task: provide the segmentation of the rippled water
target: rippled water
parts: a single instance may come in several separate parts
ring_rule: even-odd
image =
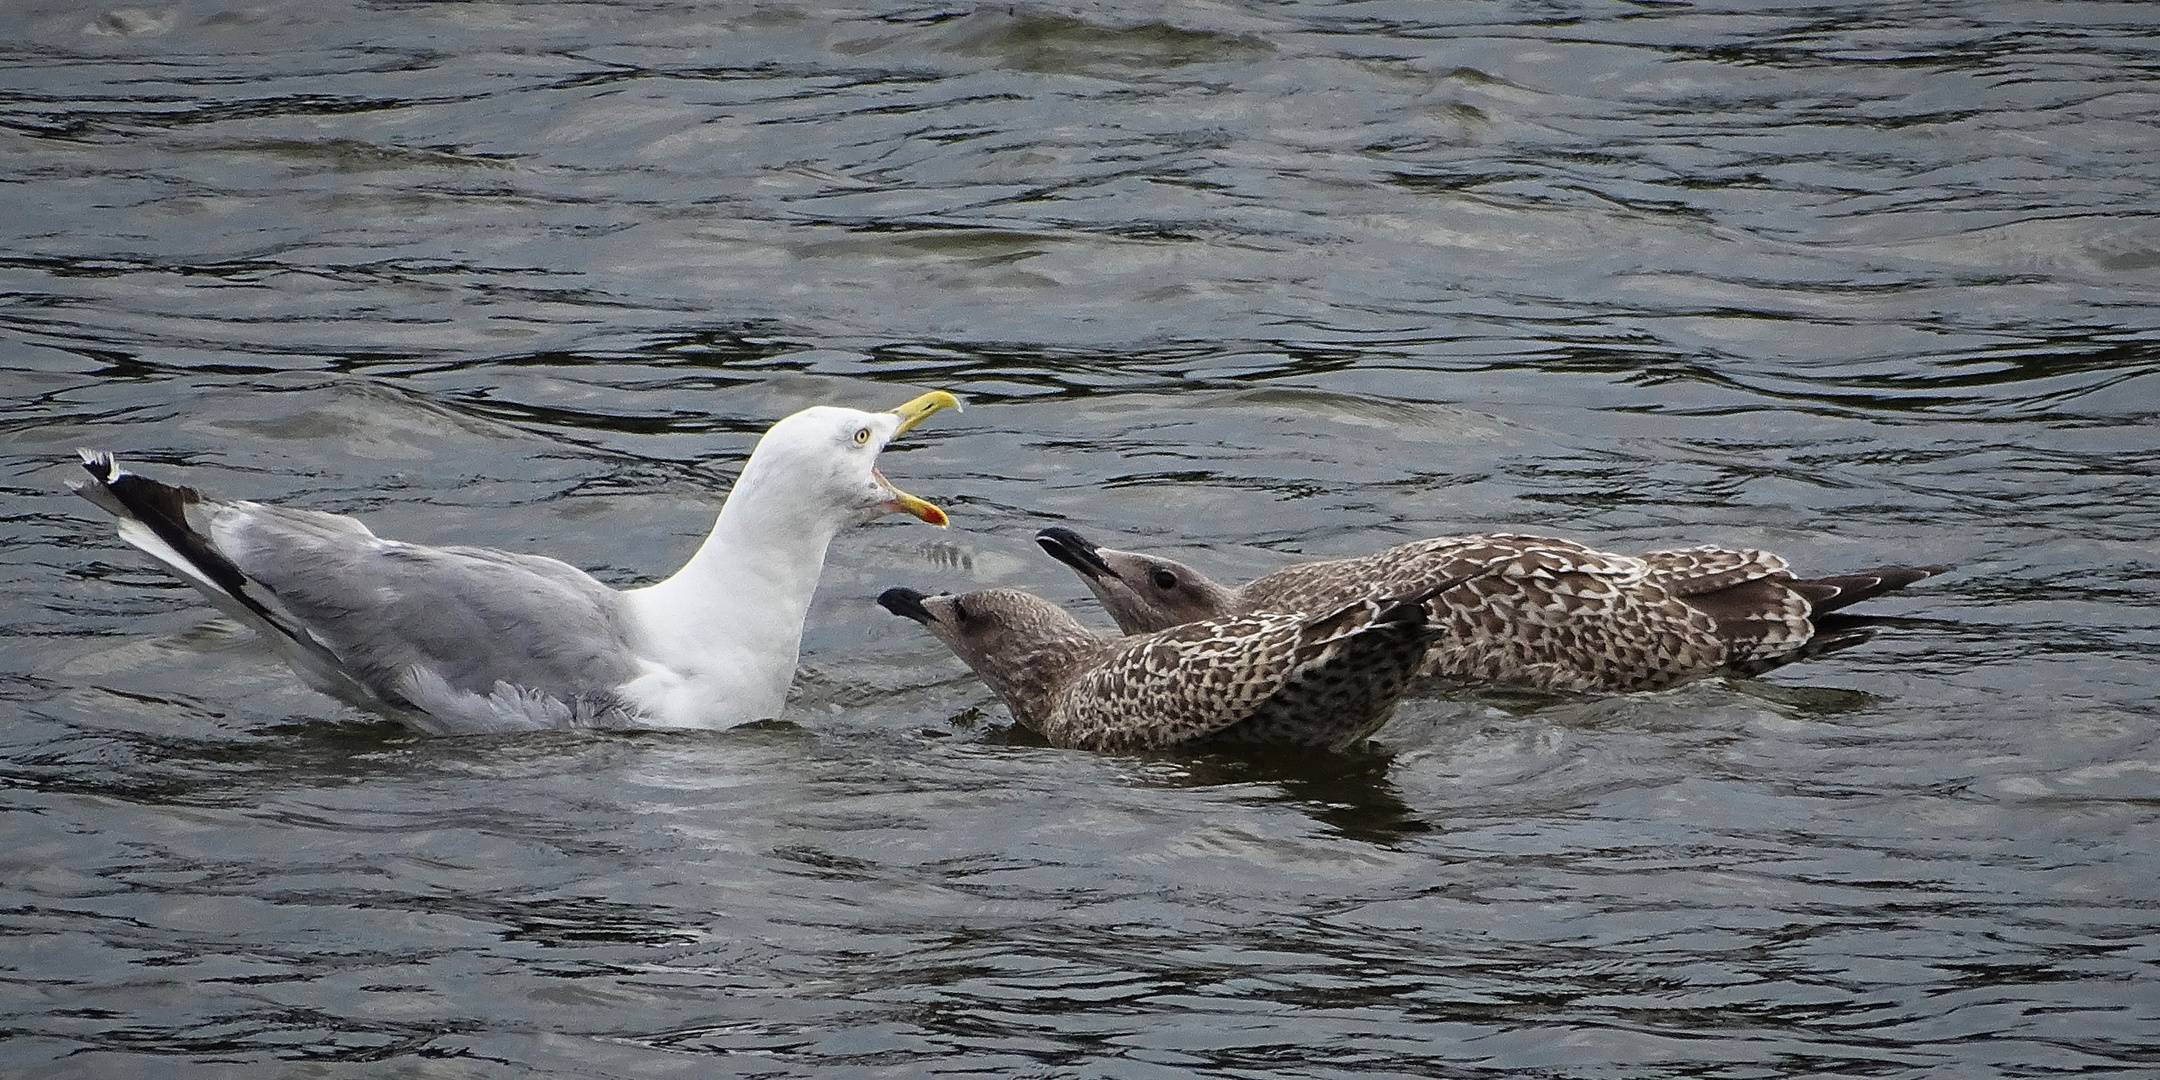
[[[2160,8],[2137,2],[1088,4],[945,7],[698,3],[188,3],[112,10],[21,0],[0,11],[0,452],[8,498],[0,536],[0,1071],[10,1076],[1240,1076],[1650,1077],[2131,1075],[2160,1069],[2160,693],[2155,690],[2160,513]],[[1874,609],[1907,617],[1871,645],[1756,681],[1565,703],[1410,702],[1367,756],[1317,760],[1075,754],[1031,745],[956,660],[869,601],[881,588],[1024,584],[1079,607],[1085,590],[1028,541],[1047,522],[1242,574],[1418,535],[1513,527],[1637,548],[1710,541],[1775,547],[1816,573],[1908,560],[1961,567]],[[358,513],[384,535],[547,551],[623,583],[667,572],[694,546],[757,431],[814,401],[886,407],[929,386],[970,397],[887,455],[896,482],[953,510],[951,533],[888,520],[835,546],[787,717],[735,733],[420,739],[296,688],[284,669],[60,490],[78,444],[222,493]]]

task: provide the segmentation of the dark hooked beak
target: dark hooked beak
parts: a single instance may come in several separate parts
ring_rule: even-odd
[[[877,599],[877,603],[891,613],[925,624],[935,620],[922,602],[926,595],[911,588],[895,587],[884,591]]]
[[[1116,573],[1099,555],[1097,547],[1072,530],[1064,527],[1051,527],[1040,530],[1036,536],[1036,542],[1047,554],[1088,578],[1117,577]]]

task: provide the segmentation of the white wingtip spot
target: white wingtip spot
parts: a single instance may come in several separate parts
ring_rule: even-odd
[[[118,467],[115,458],[108,452],[79,447],[76,451],[84,467],[97,477],[101,484],[110,485],[115,479],[127,474]]]

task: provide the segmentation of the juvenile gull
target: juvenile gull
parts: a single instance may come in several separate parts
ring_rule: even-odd
[[[889,484],[875,464],[887,441],[958,400],[938,390],[884,413],[819,405],[773,424],[754,448],[704,544],[673,577],[621,592],[556,559],[471,547],[432,547],[377,538],[356,518],[244,501],[223,501],[125,472],[105,452],[81,451],[93,483],[70,482],[76,492],[118,518],[119,537],[153,555],[275,646],[308,686],[432,733],[453,734],[584,726],[723,728],[778,715],[793,675],[804,622],[829,544],[842,528],[896,510],[943,527],[944,511]]]
[[[1263,612],[1218,616],[1139,636],[1109,637],[1090,631],[1057,605],[1019,589],[998,589],[930,597],[906,587],[890,589],[879,596],[880,606],[921,624],[973,669],[1007,705],[1016,721],[1059,747],[1111,751],[1158,749],[1204,743],[1346,748],[1365,739],[1386,722],[1436,631],[1427,624],[1426,600],[1461,580],[1441,581],[1403,598],[1360,598],[1321,615]]]
[[[1066,527],[1040,530],[1036,541],[1045,551],[1077,572],[1126,633],[1149,632],[1197,619],[1253,610],[1325,610],[1361,597],[1400,593],[1407,584],[1444,575],[1479,575],[1430,601],[1431,619],[1439,632],[1416,682],[1417,690],[1478,686],[1555,691],[1630,691],[1662,688],[1724,669],[1752,673],[1866,640],[1865,619],[1829,613],[1944,571],[1948,566],[1891,567],[1811,580],[1795,578],[1784,559],[1770,552],[1701,546],[1634,557],[1604,552],[1565,540],[1507,534],[1440,537],[1406,543],[1368,556],[1292,565],[1232,589],[1183,564],[1163,557],[1098,547]]]

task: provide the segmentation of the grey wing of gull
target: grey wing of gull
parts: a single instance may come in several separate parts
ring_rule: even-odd
[[[523,718],[536,727],[605,722],[623,707],[611,691],[636,675],[638,666],[619,595],[576,568],[554,559],[469,547],[433,547],[380,540],[350,518],[255,504],[228,507],[213,526],[220,548],[241,572],[269,589],[286,615],[337,659],[344,673],[391,707],[418,709],[457,728],[460,714],[471,714],[472,726],[496,728]]]

